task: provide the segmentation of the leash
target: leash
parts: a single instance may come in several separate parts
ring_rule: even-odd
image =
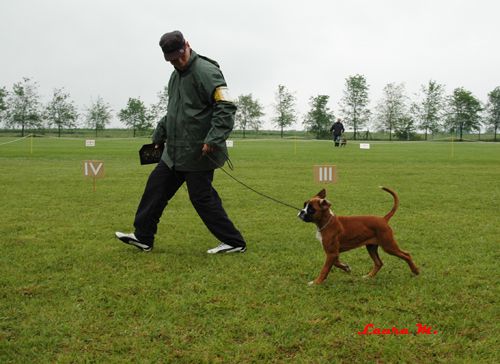
[[[235,177],[230,173],[223,168],[223,166],[219,166],[220,169],[228,176],[235,181],[251,191],[257,194],[274,202],[290,208],[294,210],[296,210],[300,211],[301,209],[279,200],[275,198],[258,191]],[[229,168],[234,171],[234,166],[230,159],[228,155],[225,155],[227,159]],[[217,165],[219,164],[212,158],[211,158],[209,154],[205,154],[211,161]]]

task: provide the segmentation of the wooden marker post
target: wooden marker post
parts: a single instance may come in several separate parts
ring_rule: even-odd
[[[95,193],[96,189],[96,179],[99,178],[103,178],[104,176],[104,165],[103,161],[99,161],[85,160],[87,161],[83,161],[83,171],[84,177],[92,177],[93,181],[93,190]]]
[[[318,183],[336,183],[337,181],[337,173],[336,166],[334,165],[315,165],[313,170],[314,174],[315,182]]]
[[[451,145],[451,158],[454,159],[454,137],[452,134]]]

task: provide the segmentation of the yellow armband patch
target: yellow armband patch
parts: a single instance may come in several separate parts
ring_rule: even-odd
[[[233,102],[233,100],[229,93],[229,91],[227,87],[225,86],[220,86],[215,89],[214,96],[214,101],[217,102],[222,101]]]

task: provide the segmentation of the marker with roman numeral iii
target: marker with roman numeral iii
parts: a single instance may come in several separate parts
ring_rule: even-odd
[[[336,166],[334,165],[316,165],[313,170],[314,172],[315,181],[318,183],[336,183],[337,181],[337,175]]]

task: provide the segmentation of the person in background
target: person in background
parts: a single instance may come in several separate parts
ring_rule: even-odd
[[[153,142],[158,146],[166,143],[161,160],[150,174],[135,216],[133,233],[115,232],[116,237],[123,242],[134,246],[144,251],[152,251],[160,217],[168,203],[182,185],[186,183],[190,200],[196,211],[208,229],[220,242],[218,246],[207,251],[208,254],[246,252],[246,243],[241,233],[233,224],[224,210],[221,199],[212,184],[215,169],[221,167],[228,158],[226,140],[233,128],[236,106],[229,96],[226,82],[217,62],[196,53],[190,46],[180,31],[173,31],[163,35],[159,43],[165,60],[174,66],[168,85],[169,96],[167,114],[160,120],[152,137]]]
[[[335,147],[339,147],[341,139],[341,137],[345,130],[340,118],[338,118],[336,122],[331,126],[330,131],[331,132],[333,132],[333,139]]]

